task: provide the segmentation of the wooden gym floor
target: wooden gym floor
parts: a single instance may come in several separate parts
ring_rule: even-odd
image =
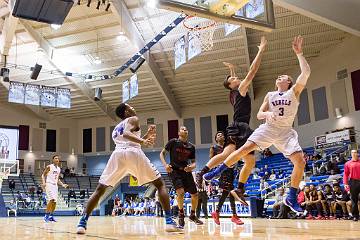
[[[107,240],[111,239],[124,239],[169,240],[178,239],[205,240],[210,239],[214,240],[227,239],[253,239],[296,240],[325,239],[329,240],[336,239],[360,239],[360,222],[347,221],[343,220],[326,221],[286,220],[250,219],[244,219],[246,225],[240,226],[236,226],[227,219],[221,219],[221,226],[216,226],[211,219],[207,220],[203,226],[197,226],[193,223],[187,224],[185,229],[184,234],[172,234],[163,232],[163,219],[152,217],[91,217],[89,221],[87,235],[79,235],[75,234],[78,217],[57,217],[58,223],[44,223],[41,217],[21,217],[17,218],[0,218],[0,240],[30,239],[34,239],[38,240],[42,239],[57,240],[74,239],[78,240],[89,239],[103,239]]]

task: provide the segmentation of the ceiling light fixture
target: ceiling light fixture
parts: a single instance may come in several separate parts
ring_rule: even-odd
[[[96,9],[99,10],[101,2],[99,1],[98,1]]]
[[[90,7],[91,4],[91,0],[88,0],[87,7]]]
[[[115,38],[119,41],[127,41],[128,38],[127,37],[125,33],[121,31],[120,33],[119,31],[119,35]]]
[[[156,8],[158,4],[158,0],[147,0],[146,2],[146,6],[149,8]]]
[[[81,5],[81,0],[78,0],[77,4],[80,5]]]

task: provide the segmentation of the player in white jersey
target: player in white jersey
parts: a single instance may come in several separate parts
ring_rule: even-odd
[[[142,138],[141,136],[139,120],[137,116],[134,108],[127,104],[123,103],[116,108],[116,115],[123,120],[113,129],[112,138],[116,146],[100,178],[99,183],[95,191],[90,198],[88,202],[84,213],[77,227],[77,234],[83,234],[86,232],[87,222],[91,213],[98,203],[99,199],[104,195],[105,191],[108,187],[115,187],[120,180],[129,174],[136,177],[139,185],[150,183],[154,184],[159,193],[160,201],[165,211],[166,226],[165,230],[169,232],[180,232],[183,230],[173,221],[170,206],[170,202],[166,187],[161,175],[146,156],[141,149],[141,145],[150,146],[154,144],[156,133],[155,125],[150,126],[146,134]]]
[[[59,166],[60,162],[60,158],[58,155],[54,155],[52,158],[53,163],[47,166],[44,171],[42,175],[42,185],[43,189],[45,189],[47,197],[47,205],[46,212],[44,217],[44,221],[47,222],[57,222],[54,218],[53,213],[55,211],[57,198],[58,198],[58,183],[65,188],[69,188],[67,184],[62,183],[59,177],[61,170]]]
[[[259,121],[264,119],[267,121],[258,127],[248,139],[248,140],[242,147],[231,154],[222,165],[207,174],[205,179],[210,179],[218,175],[226,169],[234,164],[245,155],[254,150],[259,149],[263,150],[273,145],[281,152],[290,159],[294,166],[291,178],[291,183],[290,192],[283,202],[295,212],[303,212],[302,208],[298,204],[296,198],[297,191],[304,171],[305,163],[303,156],[302,150],[298,142],[298,136],[295,130],[291,128],[298,109],[300,95],[305,86],[310,75],[310,68],[306,60],[303,55],[302,48],[303,38],[299,36],[293,40],[292,47],[297,56],[302,71],[294,85],[290,76],[286,75],[279,76],[276,80],[277,91],[269,92],[266,96],[257,115]],[[240,173],[239,181],[244,186],[250,174],[252,169],[255,165],[255,160],[244,165]],[[231,192],[234,197],[247,206],[244,196],[245,187],[239,187]],[[249,161],[247,158],[245,161]]]

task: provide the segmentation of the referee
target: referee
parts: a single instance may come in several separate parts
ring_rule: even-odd
[[[359,219],[359,212],[358,205],[360,189],[360,161],[357,150],[352,150],[351,153],[352,159],[345,164],[343,181],[345,188],[346,191],[350,191],[351,200],[352,204],[352,209],[353,221],[358,221]]]

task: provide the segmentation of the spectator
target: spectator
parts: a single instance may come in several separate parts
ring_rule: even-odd
[[[260,177],[257,172],[254,172],[253,177],[253,179],[259,179]]]
[[[286,177],[284,171],[281,169],[280,169],[278,174],[278,178],[281,179],[285,178]]]
[[[37,184],[36,188],[37,187],[36,193],[38,197],[39,199],[41,195],[42,195],[43,191],[43,190],[41,186]]]
[[[265,157],[270,157],[274,154],[269,150],[271,149],[267,148],[263,151],[265,152],[263,153]]]
[[[318,174],[321,175],[326,175],[327,173],[326,165],[325,162],[322,162],[320,167],[318,169]]]
[[[263,195],[263,191],[265,191],[267,193],[271,192],[271,188],[269,184],[266,182],[264,178],[261,178],[260,181],[260,185],[259,187],[261,195]]]
[[[16,218],[17,214],[17,205],[15,201],[13,200],[12,200],[7,208],[7,215],[10,216],[10,214],[14,214]]]
[[[68,191],[68,204],[70,207],[70,200],[71,198],[76,199],[76,194],[74,190],[73,189],[70,189],[69,193]]]
[[[80,200],[81,199],[85,199],[85,190],[80,190],[79,195]]]
[[[357,150],[353,150],[352,149],[351,154],[352,159],[345,164],[343,181],[345,188],[346,191],[350,192],[352,203],[352,211],[353,219],[354,221],[358,221],[359,217],[359,212],[358,205],[360,190],[360,163]]]
[[[34,201],[35,190],[36,190],[34,186],[30,186],[32,187],[29,187],[29,193],[32,201],[33,199]]]
[[[313,184],[311,184],[309,188],[309,194],[305,194],[306,209],[308,214],[309,215],[305,218],[308,220],[317,219],[315,220],[320,220],[324,219],[323,213],[322,210],[322,204],[321,199],[322,201],[322,195],[321,191],[317,191],[317,190]],[[314,210],[317,210],[317,216],[315,219],[312,214]]]
[[[335,158],[332,158],[327,164],[327,172],[329,173],[333,172],[335,174],[340,174],[340,170],[338,166]]]
[[[326,218],[331,219],[335,219],[334,214],[333,208],[333,204],[335,200],[333,191],[330,185],[325,183],[323,193],[323,198],[321,202],[322,204],[325,215]]]
[[[274,170],[271,170],[271,174],[270,175],[269,180],[272,181],[276,180],[276,174]]]
[[[64,171],[64,175],[65,177],[69,177],[70,175],[70,170],[67,166],[66,169]]]
[[[339,184],[334,184],[333,187],[333,191],[335,200],[333,204],[333,211],[336,215],[336,212],[337,208],[341,208],[342,214],[341,218],[348,219],[348,215],[346,207],[346,202],[350,200],[350,198],[347,192],[341,189]],[[340,215],[338,215],[335,217],[340,219]]]
[[[309,186],[304,186],[303,190],[298,193],[297,200],[298,204],[304,209],[306,209],[306,200],[310,198],[310,194],[309,196],[310,191]]]
[[[283,206],[283,200],[285,195],[285,191],[284,188],[279,188],[278,191],[278,193],[276,197],[276,201],[273,206],[273,217],[275,218],[279,218],[279,211],[281,207],[282,204]]]
[[[73,166],[70,170],[70,176],[73,177],[76,175],[75,172],[75,170]]]
[[[16,184],[14,180],[15,179],[11,179],[9,182],[9,188],[11,191],[12,193],[14,191],[16,187]]]
[[[266,181],[269,180],[270,176],[269,172],[267,170],[262,178]]]
[[[75,215],[80,216],[82,216],[84,211],[84,207],[83,204],[79,203],[76,205],[75,214]]]
[[[336,181],[337,184],[338,182],[342,177],[341,174],[336,174],[334,170],[331,170],[330,175],[327,180],[326,182],[329,182],[327,183],[331,182]]]
[[[198,202],[196,211],[196,215],[199,219],[200,215],[200,214],[201,209],[204,215],[205,219],[208,219],[208,211],[207,207],[208,199],[207,190],[205,181],[203,180],[201,188],[198,188]]]

